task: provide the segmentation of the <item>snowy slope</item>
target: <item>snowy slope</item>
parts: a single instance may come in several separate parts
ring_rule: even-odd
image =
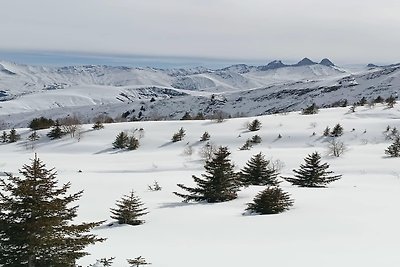
[[[165,70],[161,69],[97,66],[44,67],[20,65],[0,61],[0,123],[3,127],[26,126],[32,118],[45,115],[57,118],[73,114],[82,114],[83,119],[88,121],[92,118],[104,113],[116,119],[128,111],[137,118],[140,107],[146,108],[141,119],[180,119],[186,111],[194,115],[200,112],[209,116],[221,110],[233,117],[259,115],[299,110],[314,102],[325,108],[347,100],[350,105],[365,96],[369,101],[379,96],[386,98],[392,95],[396,96],[400,85],[400,65],[376,66],[352,73],[338,67],[314,63],[305,59],[297,64],[289,65],[273,62],[265,66],[234,65],[220,70],[213,70],[202,68]]]
[[[247,151],[238,151],[239,147],[255,133],[248,132],[245,126],[252,118],[231,119],[221,123],[202,121],[142,122],[106,124],[104,130],[92,131],[90,125],[85,125],[80,140],[66,137],[60,140],[50,141],[45,135],[47,130],[40,131],[42,138],[33,144],[25,141],[30,132],[26,129],[17,129],[22,135],[22,140],[14,144],[0,144],[0,171],[16,172],[36,153],[49,167],[56,167],[61,182],[72,181],[72,191],[84,189],[84,194],[79,203],[79,221],[107,220],[111,223],[109,208],[114,207],[115,201],[134,189],[151,213],[144,217],[146,224],[139,226],[100,227],[94,231],[97,235],[108,238],[106,242],[87,248],[92,255],[79,260],[79,264],[86,266],[99,258],[116,256],[114,267],[127,266],[125,259],[143,256],[155,267],[254,266],[272,265],[283,266],[335,267],[340,266],[399,266],[398,246],[400,217],[396,211],[400,200],[400,166],[397,158],[385,158],[384,151],[391,141],[385,140],[384,132],[387,126],[400,128],[400,109],[397,104],[392,110],[378,104],[375,108],[358,107],[355,113],[349,113],[347,108],[326,109],[315,115],[301,115],[297,112],[257,117],[262,123],[262,129],[256,133],[262,137],[262,143]],[[282,175],[290,176],[294,168],[298,168],[307,154],[318,151],[325,156],[327,141],[321,134],[327,125],[332,128],[338,122],[344,127],[344,135],[340,138],[349,148],[340,158],[322,157],[336,173],[343,174],[343,178],[325,188],[297,188],[283,181],[280,186],[296,200],[293,209],[281,214],[270,216],[243,216],[246,205],[264,187],[252,186],[239,192],[239,199],[219,204],[185,204],[171,192],[179,190],[177,183],[193,185],[192,175],[203,174],[203,163],[198,153],[203,144],[198,141],[204,131],[209,131],[213,144],[229,146],[238,171],[251,156],[261,151],[269,158],[283,162]],[[141,127],[145,131],[139,149],[131,152],[114,150],[111,145],[116,135],[123,130],[131,132]],[[185,128],[187,134],[182,142],[170,143],[171,136],[181,127]],[[156,179],[162,187],[162,191],[152,192],[147,189]],[[183,152],[189,144],[195,151],[191,156],[185,156]]]

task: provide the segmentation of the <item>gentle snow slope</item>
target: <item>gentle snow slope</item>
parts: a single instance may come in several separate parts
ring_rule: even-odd
[[[104,226],[93,231],[100,236],[108,238],[106,242],[87,248],[92,255],[79,260],[79,264],[86,266],[98,258],[116,256],[114,267],[128,266],[125,259],[143,256],[155,267],[254,266],[306,266],[311,267],[364,266],[400,266],[398,247],[400,237],[398,207],[400,200],[400,166],[397,158],[386,158],[384,152],[390,141],[386,141],[383,133],[388,125],[399,128],[400,114],[398,105],[393,110],[378,106],[372,109],[358,107],[355,113],[348,113],[346,108],[322,110],[316,115],[304,116],[297,113],[259,117],[263,125],[259,132],[248,132],[245,125],[252,118],[228,120],[222,123],[207,121],[147,122],[107,124],[103,130],[93,131],[90,125],[86,125],[79,141],[68,137],[59,140],[51,141],[45,136],[46,130],[40,131],[42,137],[33,147],[25,140],[30,131],[26,129],[17,129],[24,139],[15,144],[2,144],[0,151],[0,171],[16,172],[36,153],[50,167],[56,167],[60,182],[72,181],[72,191],[84,189],[84,194],[79,203],[79,221],[111,220],[109,209],[125,194],[133,188],[149,210],[149,214],[144,217],[146,224],[139,226]],[[198,141],[204,131],[209,131],[213,144],[230,146],[233,160],[239,170],[251,156],[261,151],[270,159],[283,161],[282,175],[292,175],[292,169],[298,168],[307,154],[318,151],[325,155],[327,140],[321,134],[327,125],[331,127],[340,122],[344,128],[344,135],[340,138],[348,147],[347,153],[338,158],[323,157],[337,174],[343,174],[343,178],[325,188],[297,188],[283,181],[281,187],[290,193],[296,202],[292,209],[279,215],[259,216],[243,216],[246,205],[264,187],[252,186],[239,192],[237,200],[215,204],[195,203],[185,204],[171,192],[179,190],[177,183],[193,186],[192,174],[199,175],[203,172],[203,163],[198,154],[203,144]],[[144,134],[139,149],[131,152],[114,150],[111,145],[116,135],[122,130],[131,131],[144,128]],[[239,151],[238,147],[255,134],[261,135],[263,142],[248,151]],[[181,127],[186,128],[187,135],[182,142],[170,143],[171,135]],[[156,180],[162,187],[162,191],[152,192],[146,188]],[[184,150],[190,144],[195,152],[190,156],[183,155]]]

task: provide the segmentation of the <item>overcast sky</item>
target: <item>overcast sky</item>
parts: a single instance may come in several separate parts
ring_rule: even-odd
[[[386,63],[400,62],[400,0],[0,0],[0,50],[45,51],[68,51],[90,53],[180,56],[244,59],[300,59],[306,56],[316,61],[324,57],[328,57],[337,62],[350,63],[365,63],[369,62]]]

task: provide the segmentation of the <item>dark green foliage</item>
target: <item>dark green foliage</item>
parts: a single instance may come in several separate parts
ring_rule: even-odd
[[[391,96],[386,99],[387,107],[389,108],[393,108],[396,103],[396,98],[391,95]]]
[[[277,214],[285,211],[289,209],[293,205],[294,201],[290,197],[289,193],[284,192],[278,187],[270,187],[257,194],[255,198],[253,199],[253,203],[248,203],[246,209],[254,213],[263,214]]]
[[[6,178],[0,179],[0,266],[4,267],[31,266],[40,267],[44,266],[65,267],[75,266],[75,260],[89,254],[83,251],[86,246],[103,240],[88,232],[95,227],[99,226],[102,222],[74,224],[71,223],[77,215],[78,206],[72,204],[82,196],[83,191],[72,194],[67,193],[72,185],[68,183],[59,187],[54,169],[48,170],[40,159],[35,156],[31,165],[24,165],[19,172],[24,178],[16,177],[9,173]]]
[[[197,187],[193,188],[187,187],[182,184],[177,185],[184,190],[189,192],[191,194],[182,194],[174,192],[175,195],[184,198],[183,202],[194,201],[198,202],[203,201],[211,203],[227,201],[237,198],[237,192],[240,186],[238,174],[234,172],[234,166],[229,158],[230,153],[227,147],[219,147],[219,149],[215,152],[213,157],[210,161],[206,161],[205,166],[206,174],[201,174],[202,178],[199,178],[193,175],[192,177],[197,185]]]
[[[271,166],[270,161],[266,160],[263,154],[260,152],[252,157],[246,164],[243,168],[240,173],[241,181],[244,186],[255,185],[263,185],[276,186],[280,183],[277,179],[278,172]]]
[[[128,142],[127,140],[126,148],[129,150],[136,150],[139,146],[139,140],[133,136],[129,136],[131,137],[128,137]]]
[[[43,117],[33,119],[30,123],[29,126],[32,130],[36,130],[45,129],[49,128],[55,125],[55,122],[51,119],[46,118],[42,116]]]
[[[330,128],[327,126],[324,131],[323,134],[323,136],[327,136],[326,137],[330,135]]]
[[[185,135],[185,130],[181,127],[179,131],[173,135],[172,140],[172,142],[176,142],[184,140],[183,139],[186,134]]]
[[[8,135],[8,142],[11,143],[18,142],[16,141],[20,140],[20,136],[14,128],[12,129],[11,129],[9,134]]]
[[[210,139],[210,134],[208,132],[204,132],[202,136],[201,137],[200,141],[202,142],[207,141]]]
[[[1,141],[4,143],[8,142],[8,134],[4,131],[3,130],[1,137]]]
[[[242,147],[239,148],[239,150],[250,150],[251,147],[252,149],[252,143],[250,139],[247,139],[245,143],[244,143]]]
[[[257,119],[254,119],[253,121],[248,124],[248,130],[251,131],[256,131],[260,130],[261,126],[261,122]]]
[[[398,135],[394,140],[394,142],[385,150],[385,154],[389,155],[391,157],[400,157],[400,138]]]
[[[189,112],[185,112],[185,113],[181,119],[182,120],[192,120],[192,117]]]
[[[204,117],[203,113],[200,112],[192,119],[197,120],[205,120],[205,115]]]
[[[96,121],[92,127],[92,129],[97,130],[103,129],[104,127],[103,123],[100,121]]]
[[[294,174],[295,172],[294,178],[282,177],[282,178],[291,183],[300,187],[324,187],[328,184],[341,178],[341,175],[335,175],[329,176],[334,172],[330,171],[326,171],[330,166],[326,163],[321,164],[320,159],[321,161],[321,155],[317,152],[315,152],[305,158],[305,164],[301,164],[299,170],[293,170]]]
[[[32,142],[37,140],[41,138],[40,137],[37,133],[37,131],[33,131],[28,137],[28,140],[32,141]]]
[[[114,142],[113,143],[113,147],[117,149],[124,149],[126,147],[129,140],[129,138],[126,132],[121,131],[116,137]]]
[[[367,104],[368,101],[367,100],[365,97],[360,98],[362,99],[356,104],[360,106],[365,106],[363,105]]]
[[[250,140],[250,142],[254,144],[258,144],[262,142],[262,138],[258,135],[254,135]]]
[[[331,132],[331,136],[336,137],[338,137],[342,135],[343,133],[343,128],[339,123],[335,125]]]
[[[150,265],[151,263],[146,262],[145,258],[144,258],[140,256],[134,259],[127,259],[127,261],[130,266],[131,267],[138,267],[144,265]]]
[[[318,112],[318,107],[314,102],[312,105],[302,110],[302,114],[305,115],[317,114]]]
[[[50,139],[55,140],[53,139],[58,139],[67,134],[67,133],[63,131],[63,130],[58,122],[56,122],[56,123],[52,128],[48,134],[47,132],[47,135]]]
[[[124,195],[121,200],[118,200],[116,204],[117,208],[111,208],[111,212],[112,214],[111,218],[117,220],[119,224],[139,225],[144,223],[144,220],[140,220],[139,218],[144,215],[148,213],[146,208],[143,207],[143,204],[137,196],[135,196],[133,189],[129,195]]]
[[[376,103],[383,103],[384,101],[384,99],[380,96],[379,96],[373,101]]]

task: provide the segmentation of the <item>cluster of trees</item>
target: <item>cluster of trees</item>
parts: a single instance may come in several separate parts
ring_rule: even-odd
[[[139,139],[137,138],[133,135],[128,135],[125,131],[121,131],[116,137],[114,142],[112,144],[115,149],[121,149],[134,150],[138,149],[139,145]]]
[[[342,135],[343,133],[343,128],[339,123],[335,125],[332,130],[331,130],[329,126],[326,127],[323,133],[324,136],[338,137]]]
[[[13,143],[18,141],[19,139],[20,141],[20,136],[17,131],[14,128],[10,130],[8,134],[6,131],[3,131],[2,135],[1,136],[1,141],[4,143]]]
[[[278,172],[272,165],[270,161],[266,160],[262,153],[256,154],[247,162],[245,167],[239,172],[234,172],[234,165],[229,158],[230,153],[227,147],[219,147],[212,158],[205,163],[204,167],[206,173],[198,177],[194,175],[192,177],[197,186],[195,187],[189,187],[182,184],[176,185],[189,193],[184,193],[174,192],[174,194],[182,198],[184,202],[194,201],[199,202],[204,201],[210,203],[229,201],[237,198],[237,193],[242,186],[257,185],[267,186],[267,188],[258,194],[253,201],[253,203],[249,203],[247,209],[252,212],[263,214],[267,214],[278,213],[286,210],[293,205],[293,201],[287,193],[282,191],[277,180]],[[341,175],[331,175],[333,171],[328,171],[329,164],[320,162],[321,156],[316,152],[305,158],[305,164],[300,166],[299,170],[292,170],[296,173],[294,178],[286,177],[281,177],[291,183],[303,187],[324,187],[329,183],[334,181],[340,179]]]
[[[73,223],[73,219],[77,216],[78,205],[72,205],[82,197],[83,191],[70,194],[71,183],[58,185],[56,171],[48,168],[35,154],[34,159],[19,170],[20,177],[7,173],[5,178],[0,178],[0,266],[9,267],[20,266],[35,267],[43,266],[66,267],[74,267],[78,259],[89,254],[83,250],[89,245],[105,241],[104,237],[100,238],[89,232],[94,228],[101,225],[104,221],[93,222]],[[121,224],[139,225],[145,222],[139,218],[147,213],[140,200],[132,191],[126,195],[116,202],[116,208],[111,208],[111,217]],[[127,260],[131,267],[149,264],[141,257]],[[111,266],[113,258],[98,261],[105,266]]]

